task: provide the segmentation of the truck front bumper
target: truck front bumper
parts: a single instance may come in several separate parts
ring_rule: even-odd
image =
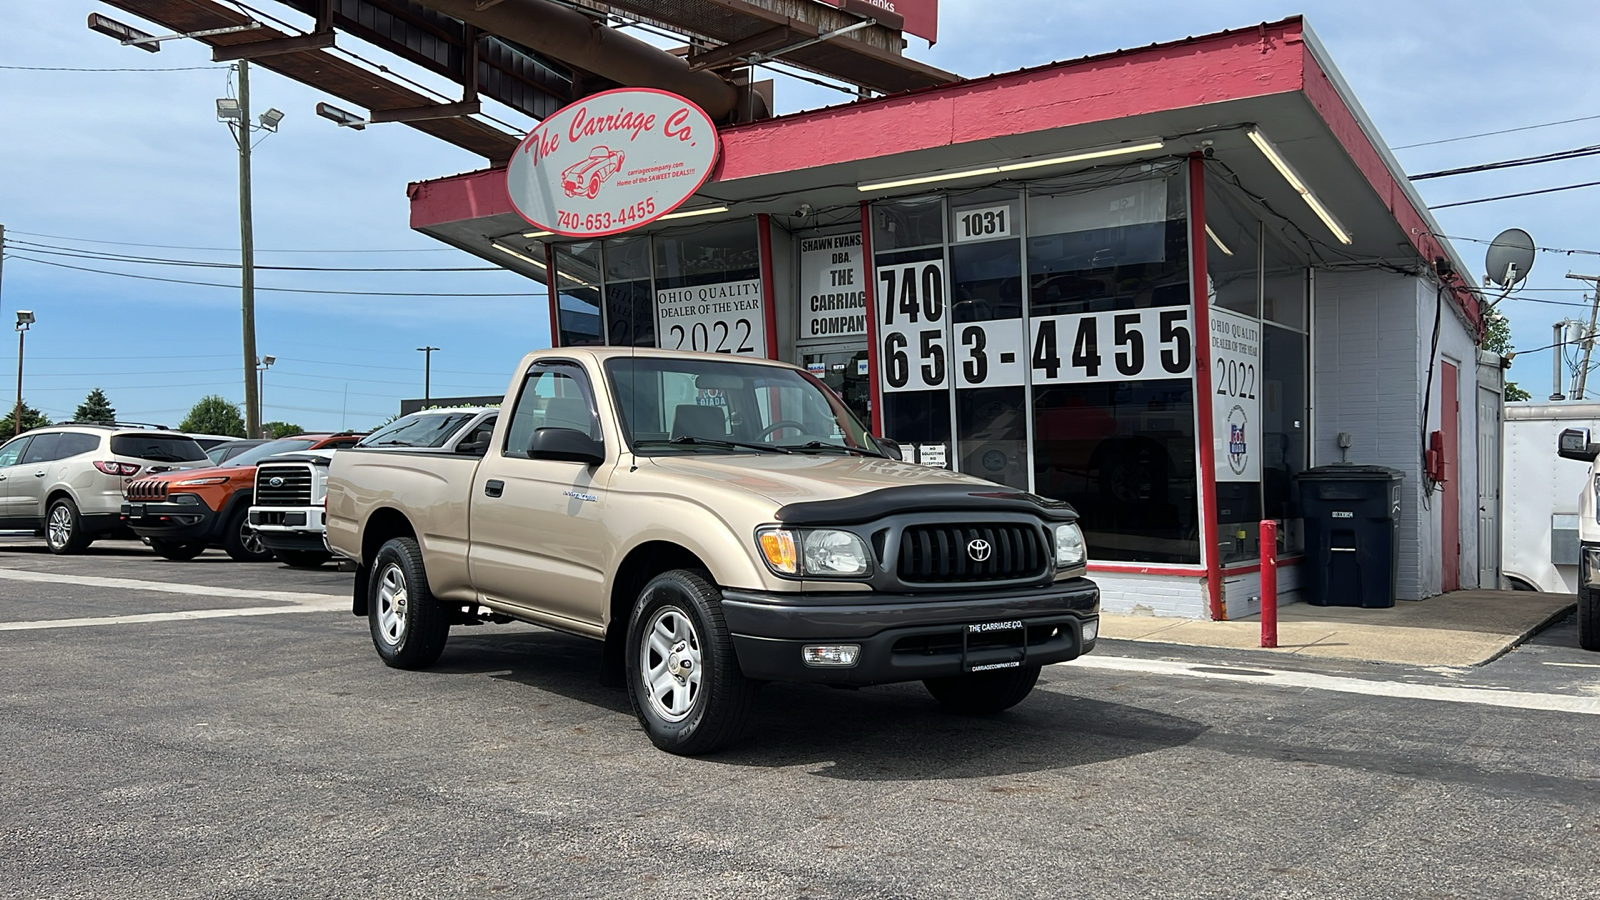
[[[744,675],[760,680],[856,685],[888,683],[1054,663],[1073,659],[1093,649],[1098,631],[1099,589],[1087,578],[1074,578],[1042,588],[996,592],[977,588],[964,592],[906,595],[862,594],[793,594],[723,590],[722,610]],[[852,665],[813,665],[806,661],[805,647],[857,647]]]
[[[328,552],[324,538],[324,510],[322,506],[285,508],[277,507],[252,507],[248,514],[249,522],[266,547],[275,550]]]

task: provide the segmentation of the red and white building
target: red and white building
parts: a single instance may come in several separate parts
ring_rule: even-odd
[[[1238,617],[1256,609],[1259,520],[1280,521],[1281,590],[1294,591],[1303,539],[1294,477],[1309,467],[1347,459],[1403,471],[1398,596],[1411,600],[1462,587],[1498,587],[1500,359],[1476,349],[1482,327],[1476,285],[1308,26],[1297,17],[1186,40],[1078,59],[725,128],[712,174],[674,215],[605,239],[569,239],[532,227],[514,211],[501,167],[411,185],[413,228],[546,284],[554,342],[679,346],[775,357],[811,368],[911,457],[1073,502],[1081,512],[1106,610],[1198,618]]]

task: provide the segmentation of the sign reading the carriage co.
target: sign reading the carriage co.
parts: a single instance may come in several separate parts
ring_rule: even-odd
[[[632,230],[669,214],[694,194],[710,175],[718,150],[718,135],[708,115],[691,101],[669,92],[644,88],[625,88],[595,94],[567,106],[543,120],[521,143],[507,166],[507,188],[515,210],[536,227],[567,237],[598,237]]]

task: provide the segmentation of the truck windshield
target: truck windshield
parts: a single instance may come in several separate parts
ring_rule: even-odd
[[[437,412],[415,413],[401,418],[361,440],[357,445],[361,447],[401,447],[440,448],[460,429],[476,416],[476,412],[460,411],[444,413]]]
[[[865,429],[839,398],[819,380],[795,369],[752,363],[691,358],[642,357],[611,359],[606,364],[630,447],[640,454],[709,452],[746,453],[773,451],[883,456]]]

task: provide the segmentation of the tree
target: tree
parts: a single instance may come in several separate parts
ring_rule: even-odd
[[[1485,350],[1504,356],[1514,353],[1509,322],[1505,316],[1497,311],[1491,310],[1485,314],[1485,336],[1481,346]],[[1504,394],[1505,400],[1512,402],[1530,400],[1532,395],[1520,388],[1517,383],[1508,381],[1505,385]]]
[[[51,425],[49,418],[30,406],[24,401],[21,406],[22,412],[22,431]],[[17,433],[15,413],[15,407],[7,409],[4,418],[0,420],[0,440],[8,439]]]
[[[179,426],[179,430],[184,432],[239,437],[245,437],[245,427],[239,406],[214,393],[204,397],[194,405]]]
[[[270,439],[277,439],[304,433],[304,429],[300,425],[278,421],[263,423],[262,428],[265,436]]]
[[[74,413],[73,420],[83,422],[115,422],[116,411],[101,388],[97,387],[90,391],[83,402],[79,405]]]

